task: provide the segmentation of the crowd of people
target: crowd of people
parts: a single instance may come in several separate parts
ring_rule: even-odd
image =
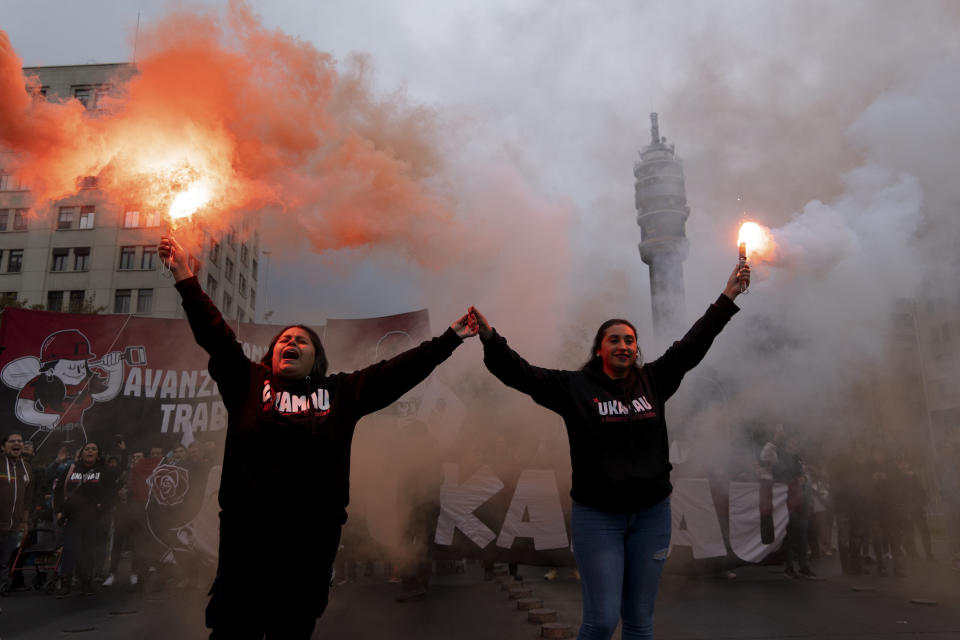
[[[953,448],[948,446],[940,457],[939,471],[922,477],[906,457],[878,444],[852,443],[829,456],[821,456],[814,464],[803,454],[800,434],[789,432],[777,424],[759,454],[758,478],[761,484],[761,504],[766,483],[781,483],[787,485],[787,509],[789,517],[783,544],[785,575],[791,578],[816,577],[809,560],[838,554],[843,572],[851,575],[875,573],[880,576],[906,576],[910,562],[935,562],[928,519],[931,502],[930,484],[939,484],[944,530],[950,540],[953,567],[960,570],[960,482],[957,475],[958,460]]]
[[[178,466],[188,470],[213,463],[219,448],[206,441],[193,441],[189,447],[177,446],[172,449],[158,445],[146,449],[128,448],[123,436],[117,436],[109,452],[92,440],[75,449],[62,445],[54,457],[46,459],[36,455],[32,441],[25,441],[21,432],[12,432],[2,438],[3,462],[0,467],[0,510],[5,519],[0,522],[0,585],[4,592],[25,586],[24,554],[14,567],[18,549],[62,548],[58,567],[33,571],[33,586],[46,586],[61,598],[76,594],[91,594],[96,586],[108,588],[117,584],[122,559],[130,559],[127,580],[130,589],[140,588],[147,576],[157,577],[152,587],[160,589],[173,579],[182,587],[198,584],[196,563],[182,555],[177,558],[178,567],[172,571],[163,557],[166,551],[149,530],[147,507],[150,475],[161,464]]]

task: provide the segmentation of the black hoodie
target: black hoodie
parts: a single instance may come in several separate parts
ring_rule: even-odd
[[[727,296],[721,295],[680,341],[675,342],[660,358],[631,371],[623,379],[611,379],[601,369],[588,366],[578,371],[551,370],[532,366],[509,347],[505,339],[496,333],[484,341],[484,361],[488,369],[505,384],[531,396],[535,402],[561,415],[567,428],[572,462],[572,497],[578,504],[608,511],[625,512],[646,508],[663,500],[672,490],[670,479],[669,444],[664,416],[664,404],[676,391],[684,375],[702,360],[713,341],[738,308]]]
[[[202,290],[195,276],[176,283],[188,319],[198,344],[210,354],[209,369],[219,388],[229,415],[219,498],[222,522],[262,525],[262,520],[295,517],[298,524],[309,524],[310,519],[345,521],[348,501],[351,442],[356,423],[363,416],[386,407],[423,380],[463,342],[452,329],[393,358],[349,374],[337,373],[314,380],[309,377],[291,382],[272,375],[268,368],[247,358],[235,336],[209,297]]]
[[[89,466],[81,460],[68,466],[58,481],[53,494],[55,511],[63,514],[67,520],[94,520],[109,512],[115,499],[117,486],[116,481],[117,477],[114,471],[99,461]]]

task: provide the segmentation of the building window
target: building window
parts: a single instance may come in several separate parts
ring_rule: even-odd
[[[79,225],[77,226],[81,229],[90,229],[94,228],[95,214],[95,206],[82,206],[80,212]]]
[[[240,260],[243,265],[247,265],[249,262],[249,249],[246,243],[242,243],[240,250]]]
[[[157,246],[144,246],[141,261],[141,269],[146,270],[152,270],[156,268],[157,264]]]
[[[222,313],[224,317],[229,317],[232,304],[232,296],[228,293],[224,291],[223,302],[223,308]]]
[[[256,304],[256,293],[255,289],[251,288],[250,291],[250,305],[251,309],[255,310]]]
[[[236,230],[231,227],[227,234],[227,238],[228,244],[232,247],[236,247]]]
[[[130,270],[134,268],[134,264],[136,249],[136,247],[130,246],[121,247],[120,253],[119,270]]]
[[[81,290],[74,290],[69,293],[68,311],[74,313],[81,313],[84,307],[85,295],[85,291]]]
[[[159,226],[159,217],[154,213],[142,213],[138,211],[127,211],[124,213],[123,226],[125,228],[154,227]]]
[[[258,278],[258,261],[255,259],[252,260],[251,275],[253,280],[256,281]]]
[[[6,173],[0,173],[0,191],[17,191],[24,190],[24,186],[16,176]]]
[[[26,217],[27,209],[16,209],[14,213],[14,218],[13,231],[22,231],[27,230],[27,224]]]
[[[151,313],[152,309],[153,289],[138,289],[137,309],[137,313]]]
[[[239,295],[245,299],[247,295],[247,284],[245,276],[241,273],[239,276]]]
[[[7,272],[10,273],[17,273],[21,272],[22,268],[23,254],[24,250],[20,249],[21,250],[10,250],[10,254],[8,259]]]
[[[99,109],[103,97],[108,94],[110,89],[109,85],[78,85],[72,87],[73,97],[79,101],[88,110],[95,110]]]
[[[130,313],[131,294],[131,290],[127,289],[117,289],[115,295],[114,313]]]
[[[51,267],[51,271],[65,271],[69,252],[69,250],[65,248],[55,248],[53,251],[53,258]]]
[[[17,302],[18,297],[17,292],[13,291],[14,292],[4,292],[0,293],[0,306],[6,307]]]
[[[74,271],[87,271],[89,268],[90,247],[78,247],[74,249]]]
[[[217,293],[218,283],[216,279],[212,275],[208,274],[206,284],[206,291],[208,295],[211,299],[215,299]]]
[[[92,87],[88,86],[81,86],[79,87],[73,87],[73,97],[81,103],[84,107],[88,109],[92,108],[92,100],[93,94]]]
[[[77,207],[60,207],[58,216],[57,229],[61,230],[64,229],[71,229],[73,226],[73,221],[77,211]]]
[[[245,322],[246,316],[246,315],[243,309],[238,307],[238,309],[237,318],[238,322]]]
[[[224,275],[225,279],[232,282],[234,274],[234,264],[228,256],[225,260]]]
[[[220,252],[220,244],[211,237],[210,250],[210,262],[214,264],[219,264]]]
[[[62,310],[63,302],[63,291],[48,291],[46,310],[58,312]]]
[[[11,210],[7,209],[0,209],[0,231],[8,231],[9,216]]]

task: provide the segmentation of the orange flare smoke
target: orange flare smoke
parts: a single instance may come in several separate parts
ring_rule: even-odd
[[[30,186],[36,209],[76,192],[78,177],[97,176],[99,188],[118,206],[175,217],[192,215],[211,227],[225,229],[240,211],[265,210],[284,219],[269,222],[292,229],[318,250],[377,245],[399,247],[425,261],[435,259],[435,253],[424,251],[438,226],[452,222],[449,206],[420,182],[436,169],[435,127],[425,126],[425,110],[408,106],[400,94],[387,103],[370,98],[365,66],[351,67],[341,76],[333,59],[304,41],[264,27],[243,2],[231,2],[225,13],[174,13],[141,34],[139,47],[143,54],[132,79],[114,79],[111,96],[103,98],[97,111],[86,111],[78,101],[48,102],[36,93],[37,80],[22,77],[22,63],[0,30],[0,146],[16,152],[18,177]]]

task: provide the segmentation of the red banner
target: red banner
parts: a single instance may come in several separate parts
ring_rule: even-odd
[[[207,355],[196,344],[186,321],[118,315],[69,314],[6,308],[0,326],[0,381],[0,412],[6,425],[16,425],[43,456],[66,442],[75,446],[89,440],[98,441],[103,449],[110,450],[116,434],[124,435],[129,445],[146,448],[156,443],[165,446],[193,440],[193,434],[224,429],[225,413],[219,394],[207,371]],[[235,328],[248,356],[259,360],[279,326],[243,324]]]

